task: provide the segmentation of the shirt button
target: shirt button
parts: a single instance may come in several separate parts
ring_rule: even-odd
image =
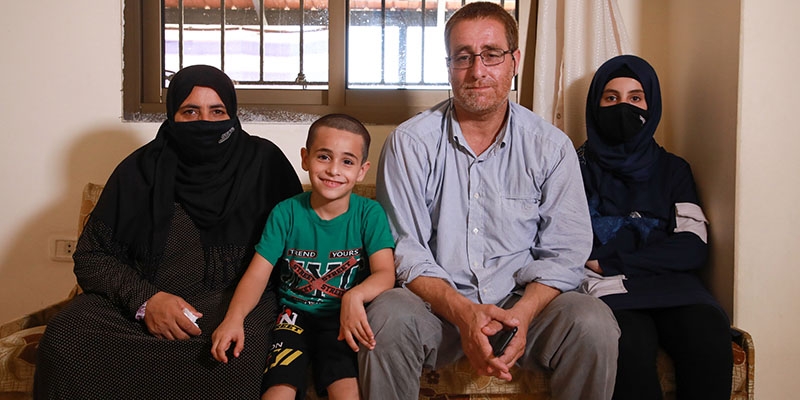
[[[477,193],[476,193],[472,196],[476,199],[480,198],[480,195]]]
[[[473,231],[474,234],[477,234],[479,232],[478,228],[474,228]]]

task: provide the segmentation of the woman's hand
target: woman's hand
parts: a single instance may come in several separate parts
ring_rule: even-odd
[[[202,313],[198,312],[195,308],[180,297],[164,292],[159,292],[148,299],[144,319],[144,321],[150,333],[156,337],[171,340],[184,340],[202,333],[199,327],[194,324],[183,312],[184,307],[198,317],[202,317]]]
[[[598,260],[588,260],[585,265],[585,267],[589,269],[598,274],[602,274],[603,273],[602,269],[599,264]]]

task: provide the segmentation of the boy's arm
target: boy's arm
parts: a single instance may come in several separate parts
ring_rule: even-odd
[[[262,256],[256,252],[236,289],[223,321],[212,334],[212,355],[219,361],[227,363],[226,352],[232,342],[237,342],[233,352],[234,357],[238,357],[244,346],[244,334],[243,325],[245,317],[255,308],[267,285],[273,268],[272,264]]]
[[[371,273],[365,280],[346,292],[342,299],[342,306],[340,314],[340,329],[339,340],[345,340],[354,351],[358,351],[358,341],[370,349],[374,348],[375,344],[374,335],[368,324],[364,304],[370,302],[381,293],[395,286],[395,272],[393,248],[384,248],[372,254],[369,259]]]
[[[363,281],[348,291],[347,293],[354,293],[360,299],[362,304],[370,302],[376,297],[383,292],[395,286],[395,271],[393,249],[389,248],[384,248],[374,253],[369,257],[370,269],[370,275]]]
[[[271,263],[258,253],[256,252],[241,280],[238,284],[226,314],[226,319],[231,318],[242,321],[257,304],[267,286],[273,267]]]

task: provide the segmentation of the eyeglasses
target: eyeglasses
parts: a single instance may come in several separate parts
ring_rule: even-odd
[[[489,49],[476,54],[463,53],[450,57],[446,57],[447,65],[454,69],[464,69],[471,68],[474,64],[475,58],[479,56],[484,66],[493,66],[498,65],[504,62],[505,55],[513,53],[514,50],[508,50],[504,51],[499,49]]]

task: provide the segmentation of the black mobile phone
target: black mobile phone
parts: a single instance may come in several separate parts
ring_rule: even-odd
[[[502,355],[505,349],[518,330],[517,326],[510,329],[505,329],[505,328],[489,338],[489,341],[492,347],[495,357]],[[521,296],[513,291],[497,304],[500,307],[507,310],[514,306]]]
[[[510,329],[504,329],[489,338],[489,341],[492,347],[494,356],[497,357],[501,356],[504,352],[505,349],[518,330],[517,326]]]

